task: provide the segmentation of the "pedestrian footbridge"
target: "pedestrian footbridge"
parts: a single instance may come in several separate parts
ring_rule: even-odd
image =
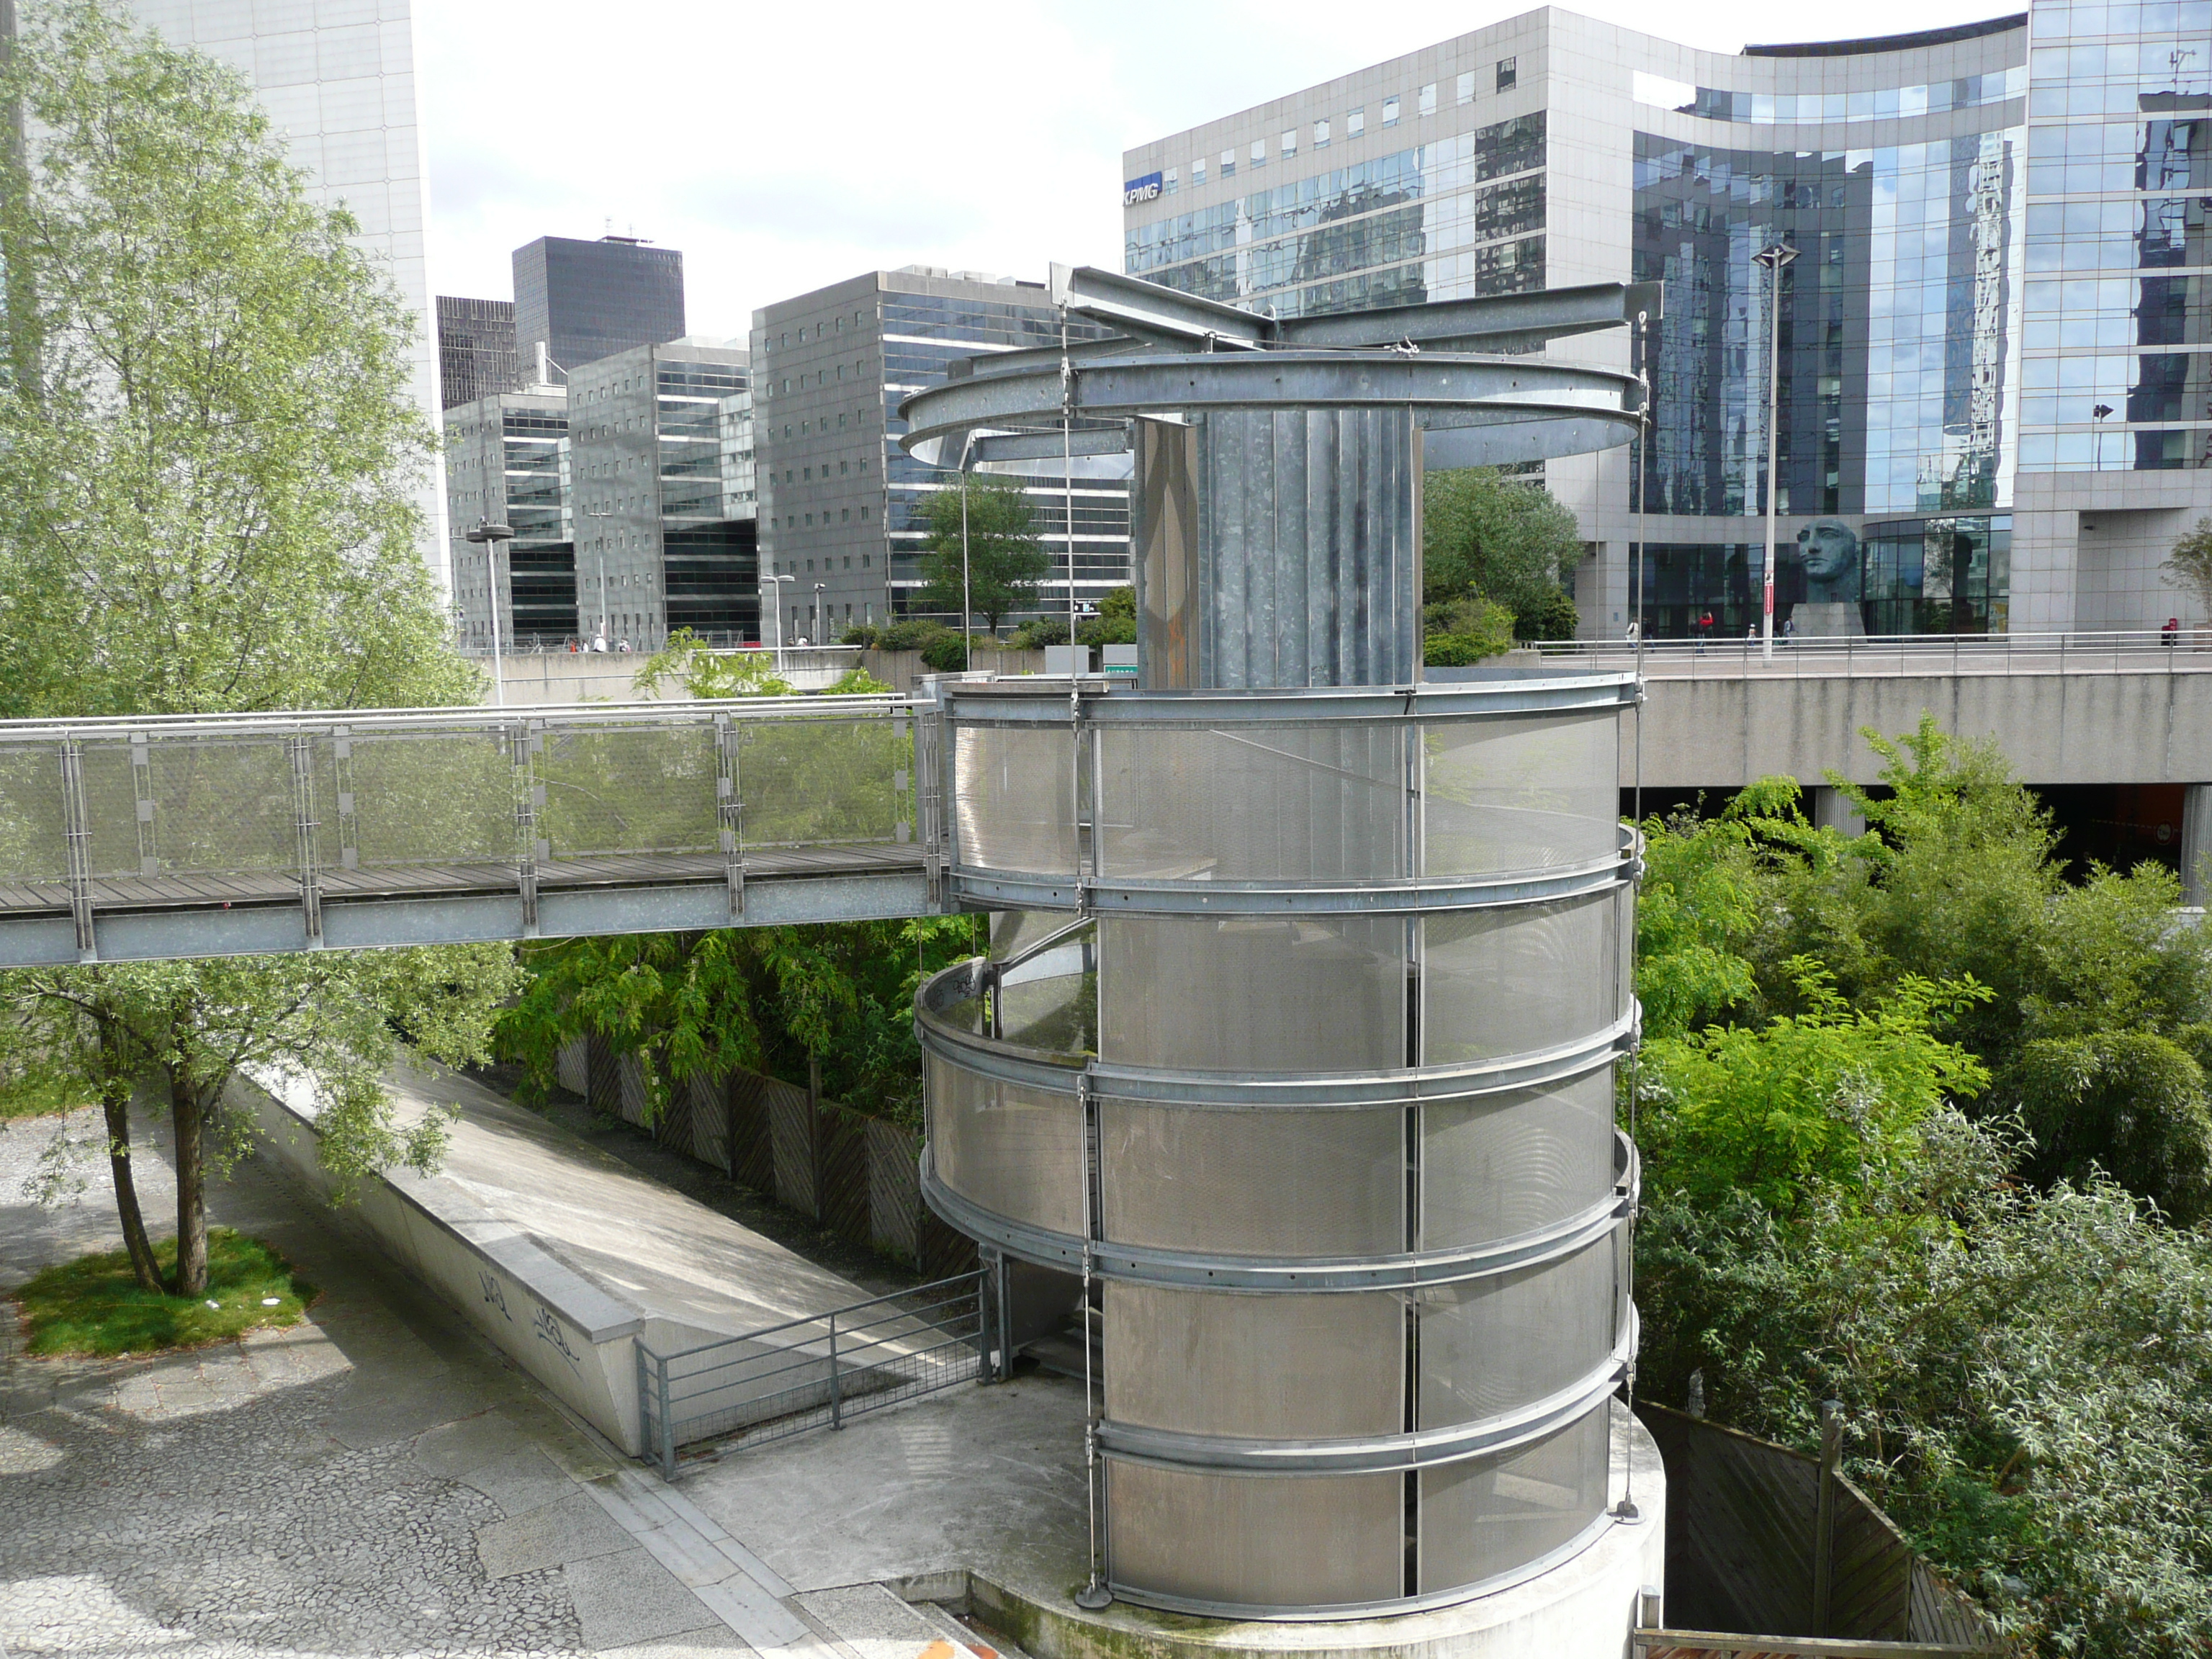
[[[868,696],[535,710],[463,709],[0,723],[0,967],[493,940],[915,915],[934,909],[939,872],[931,866],[930,736],[911,699]]]

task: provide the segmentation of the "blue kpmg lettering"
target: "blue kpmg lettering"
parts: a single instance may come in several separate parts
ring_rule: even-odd
[[[1124,207],[1152,201],[1162,194],[1164,178],[1163,172],[1157,171],[1139,178],[1125,181]]]

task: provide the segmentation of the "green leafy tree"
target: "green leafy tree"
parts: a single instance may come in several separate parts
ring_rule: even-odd
[[[0,75],[0,96],[22,112],[30,135],[20,165],[0,170],[0,246],[6,247],[11,361],[21,368],[0,391],[0,626],[11,647],[0,713],[101,714],[476,702],[481,678],[446,645],[450,629],[418,552],[414,492],[432,437],[409,392],[412,325],[388,276],[351,244],[352,220],[315,205],[236,72],[131,29],[106,0],[31,10]]]
[[[12,657],[0,713],[44,718],[475,702],[482,680],[450,647],[443,608],[419,553],[414,493],[431,436],[408,391],[414,327],[388,277],[352,245],[349,216],[317,207],[236,73],[134,28],[109,0],[75,0],[31,12],[0,70],[0,97],[21,114],[26,140],[0,170],[0,246],[6,249],[8,372],[0,395],[0,620]],[[308,957],[28,971],[0,978],[11,1066],[65,1078],[102,1100],[119,1211],[142,1281],[152,1269],[130,1166],[128,1098],[149,1069],[167,1078],[179,1173],[179,1287],[190,1294],[204,1268],[204,1170],[235,1126],[221,1103],[228,1079],[255,1066],[293,1070],[313,1085],[327,1124],[321,1154],[345,1184],[380,1162],[432,1156],[435,1133],[398,1127],[383,1113],[373,1077],[401,1038],[428,1056],[480,1053],[492,1010],[511,987],[508,952],[479,950]],[[238,787],[219,756],[194,759],[210,800]]]
[[[1471,665],[1510,651],[1515,643],[1513,613],[1501,605],[1471,592],[1455,599],[1425,605],[1423,612],[1424,664],[1435,666],[1457,666]]]
[[[959,614],[963,604],[963,509],[967,606],[971,612],[985,617],[988,630],[995,635],[1002,617],[1035,605],[1053,561],[1036,535],[1030,503],[1018,480],[967,475],[954,486],[929,494],[926,508],[927,538],[921,571],[930,584],[921,603],[933,610]]]
[[[1133,586],[1124,586],[1112,589],[1099,600],[1097,616],[1081,621],[1075,629],[1077,642],[1093,647],[1135,644],[1138,637],[1138,623]]]
[[[1526,639],[1573,637],[1574,623],[1561,617],[1573,607],[1565,586],[1584,551],[1574,513],[1552,497],[1540,483],[1516,480],[1489,468],[1468,468],[1430,473],[1423,483],[1425,603],[1449,602],[1473,592],[1502,605],[1515,615],[1516,637]]]
[[[669,687],[680,688],[684,696],[701,700],[788,696],[794,689],[776,673],[774,653],[764,650],[717,651],[689,628],[684,628],[673,631],[662,648],[648,658],[634,676],[634,685],[641,695],[658,696]]]
[[[2196,599],[2202,615],[2212,619],[2212,517],[2200,517],[2195,527],[2179,538],[2161,568],[2169,581],[2185,589]]]

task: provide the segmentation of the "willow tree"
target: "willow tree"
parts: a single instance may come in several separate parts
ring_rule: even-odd
[[[137,30],[111,0],[56,0],[30,9],[0,70],[9,134],[0,179],[7,350],[0,371],[0,631],[10,672],[0,682],[0,714],[49,718],[391,706],[474,701],[478,678],[450,647],[441,599],[422,556],[416,494],[433,434],[408,391],[417,325],[343,210],[317,206],[241,77],[213,60]],[[307,1076],[329,1121],[322,1152],[343,1175],[398,1158],[432,1158],[436,1138],[395,1126],[373,1082],[399,1032],[428,1053],[459,1059],[477,1052],[513,969],[507,952],[479,948],[374,958],[332,956],[27,972],[0,976],[0,1003],[20,1065],[63,1070],[106,1103],[119,1208],[143,1279],[152,1273],[130,1175],[128,1097],[147,1073],[166,1078],[179,1170],[179,1293],[200,1289],[205,1220],[197,1204],[206,1158],[222,1158],[225,1085],[238,1071],[266,1065]]]

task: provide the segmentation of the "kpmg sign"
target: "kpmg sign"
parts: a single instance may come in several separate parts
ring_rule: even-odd
[[[1125,182],[1124,207],[1152,201],[1162,194],[1164,174],[1157,171],[1142,177]]]

